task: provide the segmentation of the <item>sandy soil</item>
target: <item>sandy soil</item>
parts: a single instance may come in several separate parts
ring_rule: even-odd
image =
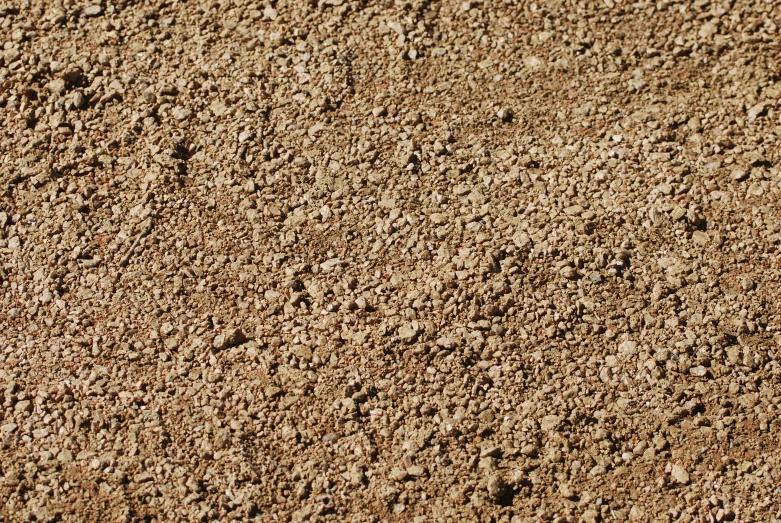
[[[781,518],[779,253],[780,9],[775,1],[480,1],[220,0],[83,2],[8,0],[0,4],[0,403],[0,521],[278,521],[427,522],[772,521]]]

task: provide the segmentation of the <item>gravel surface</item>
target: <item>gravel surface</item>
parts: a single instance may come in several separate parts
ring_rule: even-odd
[[[781,495],[781,316],[779,174],[781,8],[773,1],[467,0],[271,0],[121,0],[98,3],[68,0],[8,0],[0,4],[0,299],[0,521],[282,521],[421,522],[778,521]]]

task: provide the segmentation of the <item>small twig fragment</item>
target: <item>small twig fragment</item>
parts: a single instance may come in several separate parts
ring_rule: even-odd
[[[136,237],[132,244],[128,250],[122,258],[119,263],[119,267],[126,267],[136,248],[140,243],[143,238],[150,234],[154,226],[154,222],[152,218],[148,218],[144,226],[141,231]]]

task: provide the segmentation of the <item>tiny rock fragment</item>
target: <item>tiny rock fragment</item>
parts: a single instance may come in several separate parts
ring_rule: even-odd
[[[478,414],[478,418],[481,422],[485,424],[489,424],[493,422],[496,417],[492,409],[486,409]]]
[[[584,523],[599,523],[602,519],[600,513],[593,509],[589,509],[584,511],[581,518]]]
[[[444,213],[435,213],[430,216],[430,218],[433,224],[438,225],[443,225],[447,223],[448,223],[449,219],[448,215]]]
[[[238,327],[227,331],[216,336],[213,341],[213,347],[218,350],[220,350],[234,346],[244,342],[246,338],[243,332]]]
[[[330,272],[341,265],[342,261],[337,258],[332,258],[320,264],[321,269],[325,272]]]
[[[180,107],[175,107],[173,110],[173,115],[175,119],[180,121],[188,119],[192,113],[189,109],[184,108]]]
[[[4,435],[8,435],[13,433],[18,429],[18,425],[14,423],[10,422],[12,423],[6,423],[1,426],[0,427],[0,432]]]
[[[741,168],[736,168],[732,170],[731,176],[733,180],[737,181],[741,181],[747,178],[749,173],[748,174],[748,170]]]
[[[76,90],[73,95],[73,102],[74,106],[78,109],[83,109],[87,106],[87,102],[88,102],[87,98],[81,90]]]
[[[560,269],[560,273],[562,277],[569,280],[573,280],[577,279],[578,275],[577,269],[569,266],[565,266]]]
[[[409,477],[409,473],[406,469],[398,468],[393,468],[389,474],[389,478],[394,481],[403,481]]]
[[[99,5],[89,5],[91,6],[87,6],[84,10],[84,15],[88,17],[95,17],[101,15],[103,11],[102,7]]]
[[[406,472],[409,476],[416,477],[420,477],[425,476],[427,472],[425,468],[419,465],[413,465],[408,467]]]
[[[692,234],[692,242],[700,246],[704,246],[708,244],[710,240],[709,236],[705,232],[701,231],[694,231]]]
[[[480,456],[483,457],[500,457],[502,454],[502,448],[499,446],[488,446],[481,449]]]
[[[554,415],[549,415],[542,418],[540,422],[540,427],[542,430],[547,432],[555,430],[559,427],[563,420],[560,416]]]
[[[269,398],[273,398],[279,396],[283,392],[281,388],[278,387],[273,385],[270,385],[265,388],[264,393],[265,397]]]
[[[449,350],[455,348],[458,342],[453,338],[446,336],[444,336],[437,339],[436,343],[438,346]]]
[[[765,191],[761,184],[757,183],[752,183],[749,187],[747,191],[747,196],[759,197],[763,195]]]
[[[410,324],[406,324],[399,327],[398,334],[401,341],[405,343],[411,343],[417,338],[418,334],[418,329],[414,325]]]
[[[490,498],[495,502],[500,500],[504,496],[507,491],[507,486],[502,476],[497,474],[493,474],[488,477],[487,484],[487,491]]]
[[[532,241],[528,234],[521,231],[517,231],[512,238],[513,242],[519,249],[526,250],[530,249],[532,245]]]
[[[688,484],[690,480],[690,476],[686,469],[679,465],[675,463],[672,467],[670,474],[673,479],[677,482],[681,484]]]
[[[691,368],[689,372],[693,376],[699,377],[703,377],[707,375],[708,371],[706,367],[702,366],[696,366]]]
[[[760,102],[748,109],[747,113],[748,121],[753,122],[764,112],[765,108],[766,102]]]
[[[566,499],[570,499],[571,500],[576,498],[577,496],[571,486],[565,483],[559,486],[559,491],[562,496]]]

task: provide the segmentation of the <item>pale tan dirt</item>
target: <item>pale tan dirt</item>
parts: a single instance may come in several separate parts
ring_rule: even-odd
[[[0,5],[0,300],[0,521],[287,521],[420,522],[777,521],[781,516],[781,373],[780,188],[781,9],[775,1],[480,1],[220,0],[84,2],[8,0]]]

